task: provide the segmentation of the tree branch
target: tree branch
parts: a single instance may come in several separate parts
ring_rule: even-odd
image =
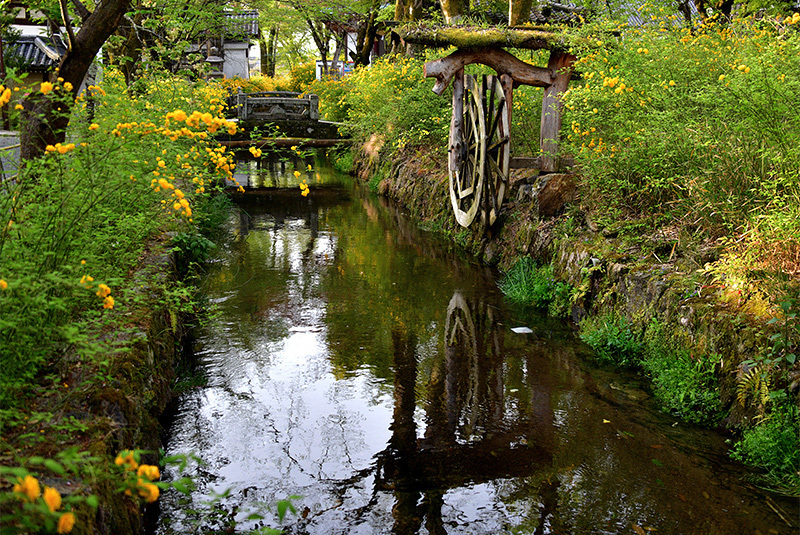
[[[75,36],[70,19],[67,5],[65,0],[59,0],[60,11],[67,33],[69,46],[69,50],[72,50],[75,44]]]

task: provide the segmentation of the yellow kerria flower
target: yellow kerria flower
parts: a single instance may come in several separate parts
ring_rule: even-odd
[[[290,147],[292,151],[296,151],[298,147],[296,146],[292,146]]]
[[[141,465],[136,472],[138,476],[147,478],[148,480],[153,481],[160,477],[160,472],[157,466],[151,465]]]
[[[18,478],[18,484],[13,485],[13,492],[25,495],[30,501],[36,500],[40,495],[40,486],[37,479],[30,475],[27,475],[23,478]]]
[[[143,498],[149,503],[155,502],[158,498],[160,493],[159,489],[154,483],[146,482],[140,478],[138,481],[139,490],[138,491],[139,495]]]
[[[102,283],[98,285],[98,290],[96,293],[97,296],[103,298],[107,297],[111,292],[111,288],[106,285]]]
[[[65,82],[63,85],[63,86],[66,91],[72,91],[73,87],[73,85],[69,82]]]
[[[50,511],[54,512],[61,507],[62,499],[60,493],[55,489],[51,487],[45,486],[43,494],[43,498],[45,503]]]
[[[301,176],[301,173],[298,171],[294,171],[294,175],[297,179],[298,178]]]
[[[96,123],[92,123],[89,127],[89,130],[97,130],[99,127],[100,126]]]
[[[1,279],[0,280],[0,290],[5,290],[8,288],[8,284],[5,280]]]
[[[53,84],[49,82],[42,82],[40,87],[40,91],[44,94],[46,94],[50,93],[53,89]]]
[[[57,533],[61,534],[65,534],[70,532],[73,528],[75,524],[75,517],[73,513],[69,512],[62,514],[59,518],[57,526]]]
[[[107,296],[104,298],[103,307],[105,309],[113,309],[115,302],[114,303],[114,298],[111,296]]]

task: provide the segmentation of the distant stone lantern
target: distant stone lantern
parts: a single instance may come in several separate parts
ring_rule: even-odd
[[[224,61],[224,59],[218,55],[218,49],[215,47],[211,47],[210,53],[207,57],[205,61],[210,67],[210,68],[206,76],[208,79],[212,79],[223,78],[224,76],[222,69],[222,64]]]

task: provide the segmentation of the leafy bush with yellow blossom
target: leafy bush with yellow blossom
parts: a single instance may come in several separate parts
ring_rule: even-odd
[[[637,214],[664,216],[714,235],[758,229],[785,245],[785,237],[794,239],[793,252],[798,252],[799,185],[797,179],[800,168],[800,124],[796,110],[800,101],[800,41],[793,17],[761,20],[745,19],[722,23],[713,18],[688,29],[679,23],[680,17],[660,11],[642,14],[653,23],[649,28],[618,27],[619,38],[598,31],[589,39],[594,46],[580,52],[576,67],[583,81],[572,84],[566,96],[565,138],[582,167],[587,196],[604,208],[598,216],[607,220]]]
[[[767,322],[789,323],[794,313],[771,305],[784,295],[797,296],[797,274],[800,270],[800,102],[800,14],[724,20],[712,17],[687,28],[679,15],[644,5],[640,10],[650,26],[639,28],[599,24],[584,29],[587,35],[575,66],[582,80],[572,83],[565,97],[564,148],[575,156],[580,168],[583,207],[601,227],[623,229],[631,223],[630,240],[664,226],[676,234],[676,248],[694,240],[715,244],[721,258],[700,267],[703,275],[711,276],[722,301],[736,294],[737,313]],[[744,439],[734,450],[740,458],[765,470],[770,485],[795,496],[800,486],[797,458],[764,453],[789,451],[797,442],[776,431],[781,425],[800,428],[791,385],[798,373],[794,353],[783,363],[781,351],[772,346],[776,359],[755,355],[755,372],[743,375],[736,386],[746,399],[746,388],[757,385],[763,397],[761,420],[744,430]],[[663,371],[678,385],[687,378],[674,365]],[[778,333],[769,340],[780,340],[787,355],[798,342],[796,335],[789,343]],[[718,393],[707,391],[702,394],[717,400]]]
[[[394,149],[423,142],[428,142],[445,150],[449,129],[451,100],[446,96],[437,96],[431,91],[433,80],[426,80],[421,73],[424,60],[403,56],[386,56],[374,61],[369,67],[360,67],[339,81],[327,80],[315,82],[309,88],[309,92],[320,94],[320,112],[329,120],[346,120],[348,133],[358,140],[365,140],[374,134],[383,138],[386,146]]]
[[[116,492],[127,497],[137,505],[145,505],[155,502],[160,496],[162,491],[171,488],[187,495],[193,486],[191,479],[181,476],[170,482],[160,481],[161,473],[159,466],[141,463],[144,452],[140,450],[122,450],[112,462],[70,448],[53,459],[35,456],[28,459],[25,467],[0,467],[0,478],[4,478],[10,486],[10,491],[0,493],[0,524],[3,534],[28,533],[70,533],[74,531],[87,532],[82,522],[86,522],[88,516],[92,516],[100,503],[99,497],[91,493],[91,485],[100,480],[106,480],[112,484]],[[182,454],[162,459],[164,465],[174,467],[180,474],[194,458]]]
[[[295,66],[290,70],[289,77],[288,90],[296,92],[305,92],[311,84],[316,80],[316,61],[309,61]]]
[[[243,79],[238,77],[217,79],[210,84],[221,87],[229,94],[234,94],[241,91],[245,93],[281,91],[292,91],[290,78],[282,76],[278,77],[258,76],[253,76],[248,79]]]
[[[115,311],[125,308],[132,296],[125,286],[125,275],[135,265],[148,238],[168,230],[194,232],[204,215],[195,208],[207,202],[215,188],[232,181],[233,157],[213,139],[219,133],[235,133],[237,127],[222,116],[224,92],[204,82],[194,84],[170,75],[159,74],[138,84],[135,92],[126,88],[121,77],[110,70],[102,87],[91,86],[79,96],[70,124],[67,142],[47,147],[45,156],[3,176],[0,186],[0,364],[4,372],[0,377],[0,412],[24,403],[42,363],[67,352],[86,366],[92,367],[92,356],[114,350],[107,342],[104,346],[101,325],[111,320]],[[55,99],[71,98],[60,84],[42,84],[40,91]]]

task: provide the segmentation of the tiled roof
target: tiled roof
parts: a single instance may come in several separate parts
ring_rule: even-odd
[[[225,13],[225,23],[226,37],[240,36],[238,37],[249,36],[257,37],[259,34],[258,11],[244,11],[236,13]]]
[[[13,62],[20,65],[25,70],[31,72],[44,72],[54,68],[58,65],[61,56],[66,52],[67,48],[59,37],[52,38],[41,36],[19,36],[13,44],[9,45],[5,52],[8,58],[8,64]]]

